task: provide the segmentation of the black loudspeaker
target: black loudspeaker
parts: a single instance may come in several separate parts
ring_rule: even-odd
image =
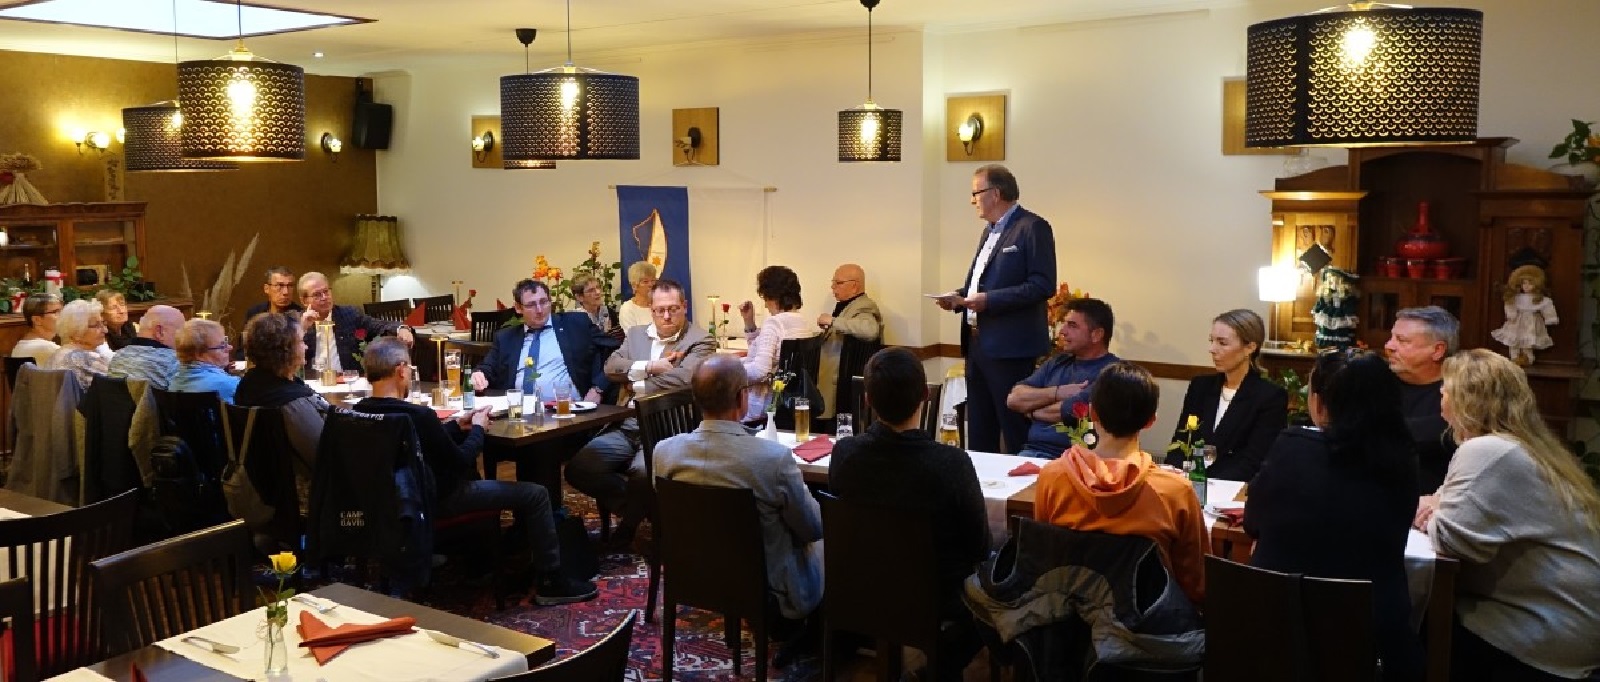
[[[393,106],[367,101],[358,101],[355,105],[352,130],[352,142],[356,147],[364,149],[385,149],[389,148],[393,119]]]

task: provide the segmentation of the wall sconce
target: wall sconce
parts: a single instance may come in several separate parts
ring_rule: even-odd
[[[331,132],[324,132],[320,138],[320,145],[324,152],[328,154],[335,164],[342,150],[343,142]]]
[[[486,161],[489,154],[494,148],[495,144],[495,137],[491,131],[484,131],[481,135],[475,136],[471,139],[471,145],[473,152],[473,157],[476,162],[482,163]]]
[[[79,139],[75,140],[75,143],[81,156],[85,147],[98,152],[103,153],[108,149],[111,142],[111,135],[105,132],[97,131],[91,131],[83,134]]]
[[[973,152],[973,143],[982,137],[983,129],[983,119],[975,113],[970,115],[963,123],[958,126],[956,132],[958,140],[962,143],[965,152],[969,157]]]
[[[695,163],[703,140],[701,130],[697,127],[689,127],[685,135],[675,139],[675,146],[681,150],[684,156],[684,161],[691,164]]]

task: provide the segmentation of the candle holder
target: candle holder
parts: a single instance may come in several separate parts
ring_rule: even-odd
[[[322,348],[323,365],[320,369],[319,381],[325,386],[335,386],[338,382],[338,373],[333,366],[337,351],[337,345],[334,338],[334,324],[330,321],[327,322],[318,322],[316,326],[317,332],[317,341]]]

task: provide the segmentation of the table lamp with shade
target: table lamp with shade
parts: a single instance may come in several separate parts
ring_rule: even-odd
[[[403,251],[397,218],[392,216],[357,215],[357,233],[349,251],[341,262],[339,271],[343,274],[363,274],[372,276],[371,301],[380,301],[382,276],[407,274],[411,273],[411,267]]]
[[[1300,281],[1300,272],[1296,267],[1285,265],[1262,266],[1258,272],[1258,297],[1261,301],[1273,304],[1272,319],[1268,323],[1268,337],[1265,349],[1274,349],[1283,347],[1289,344],[1272,340],[1278,311],[1277,304],[1297,301]]]

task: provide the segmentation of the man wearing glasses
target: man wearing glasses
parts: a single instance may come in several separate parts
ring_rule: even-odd
[[[520,388],[526,394],[537,392],[541,401],[554,400],[556,387],[571,387],[574,398],[597,403],[610,385],[602,366],[606,353],[617,345],[616,340],[605,334],[581,311],[554,314],[548,285],[537,280],[525,279],[514,285],[515,310],[521,315],[522,325],[498,330],[489,352],[473,373],[470,380],[474,390]]]
[[[674,281],[661,278],[650,293],[652,324],[630,328],[621,347],[605,361],[605,373],[613,380],[623,383],[621,402],[628,405],[634,397],[688,388],[697,366],[715,353],[716,343],[701,326],[686,324],[687,311],[681,286]],[[612,542],[622,547],[631,541],[642,517],[651,482],[646,480],[637,420],[631,418],[595,437],[575,455],[566,468],[566,480],[576,489],[595,498],[601,504],[621,517]]]
[[[256,304],[247,309],[244,320],[247,322],[259,314],[268,312],[275,313],[289,312],[300,313],[305,309],[296,299],[295,292],[296,279],[292,271],[283,266],[275,266],[266,270],[266,279],[262,288],[268,300]]]
[[[1051,350],[1046,304],[1056,287],[1056,259],[1053,233],[1048,221],[1017,204],[1020,195],[1015,176],[1002,165],[985,165],[977,170],[972,181],[971,202],[986,225],[963,287],[935,298],[940,308],[961,314],[960,342],[964,357],[968,399],[968,447],[974,451],[1016,453],[1026,439],[1029,421],[1025,416],[1008,410],[1005,403],[1011,388],[1031,374],[1036,360]]]
[[[825,313],[819,316],[818,325],[823,331],[818,379],[818,387],[824,399],[824,410],[816,415],[822,419],[831,419],[837,409],[837,385],[840,373],[840,356],[847,336],[866,342],[879,342],[882,336],[882,316],[876,303],[865,294],[864,271],[858,264],[848,263],[839,266],[833,275],[831,287],[836,303],[831,314]],[[851,373],[861,370],[860,365],[843,369]]]
[[[195,393],[216,392],[224,402],[232,404],[240,377],[229,374],[226,369],[230,364],[231,345],[227,339],[223,327],[217,322],[197,318],[187,321],[178,333],[175,346],[178,363],[178,373],[173,377],[169,390],[176,392]]]
[[[347,369],[359,370],[362,364],[354,357],[363,339],[357,337],[356,330],[364,330],[364,340],[371,341],[385,335],[396,336],[409,347],[413,344],[412,330],[401,323],[374,319],[355,306],[335,305],[329,281],[321,272],[307,272],[299,278],[298,287],[305,310],[301,317],[301,328],[307,348],[306,353],[307,366],[313,367],[326,366],[336,371]],[[324,358],[322,344],[317,343],[316,322],[332,321],[336,350],[331,357]]]

